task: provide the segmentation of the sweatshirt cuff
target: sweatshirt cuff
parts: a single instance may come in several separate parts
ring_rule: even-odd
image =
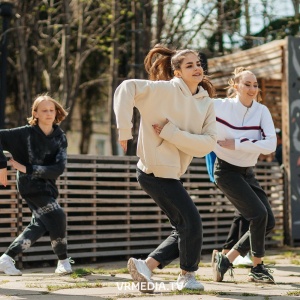
[[[171,141],[174,134],[177,129],[177,128],[173,123],[169,122],[163,127],[163,129],[160,134],[160,137],[166,140]]]
[[[127,129],[121,129],[117,130],[119,131],[119,139],[120,141],[125,140],[129,140],[133,138],[132,133],[132,132],[131,128]]]
[[[26,174],[32,174],[33,172],[33,166],[31,165],[26,165]]]

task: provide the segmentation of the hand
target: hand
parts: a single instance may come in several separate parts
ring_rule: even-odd
[[[23,165],[19,163],[12,158],[9,160],[11,162],[12,166],[13,167],[17,170],[18,170],[23,173],[26,173],[26,166]]]
[[[155,131],[157,135],[161,135],[160,134],[164,127],[169,121],[170,120],[166,119],[166,123],[161,126],[157,124],[153,124],[152,126]]]
[[[121,146],[125,154],[127,150],[127,140],[121,140],[123,141],[119,141],[119,143]]]
[[[224,148],[230,149],[231,150],[235,150],[235,140],[233,139],[227,139],[223,140],[219,140],[218,139],[217,144]]]
[[[7,185],[7,168],[3,168],[1,169],[0,170],[0,183],[4,186],[6,187]]]

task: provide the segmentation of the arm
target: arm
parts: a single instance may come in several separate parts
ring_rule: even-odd
[[[7,183],[7,168],[1,168],[0,171],[0,183],[4,186],[6,187]]]
[[[133,109],[137,100],[144,99],[146,94],[153,91],[153,87],[157,85],[157,82],[147,80],[143,80],[129,79],[131,80],[126,80],[121,83],[116,90],[114,96],[114,111],[116,116],[116,120],[117,126],[119,133],[119,141],[125,141],[133,138],[132,135],[132,129],[133,125],[132,123]]]
[[[18,129],[6,129],[4,130],[0,130],[0,183],[4,186],[8,185],[7,184],[7,159],[3,152],[3,150],[9,150],[9,141],[13,138],[12,133],[15,132],[13,131],[18,132]]]
[[[170,122],[167,123],[163,128],[160,133],[160,137],[175,145],[179,150],[189,155],[197,157],[202,157],[209,153],[214,149],[216,142],[217,136],[216,123],[216,119],[213,106],[213,103],[211,103],[208,109],[202,130],[202,134],[193,134],[186,131],[183,131]]]
[[[38,178],[51,179],[57,179],[64,171],[67,161],[67,141],[65,136],[64,135],[55,158],[55,163],[51,165],[46,166],[38,165],[30,165],[26,166],[26,173]]]
[[[259,153],[267,155],[275,151],[277,142],[275,129],[271,114],[270,113],[266,106],[263,106],[263,109],[261,117],[261,132],[262,138],[261,140],[257,140],[245,138],[235,139],[235,149],[247,152],[254,153]]]
[[[3,151],[7,151],[11,153],[14,148],[17,144],[16,141],[18,141],[23,132],[23,128],[16,128],[12,129],[8,129],[0,130],[0,169],[7,168],[7,159],[3,152]]]

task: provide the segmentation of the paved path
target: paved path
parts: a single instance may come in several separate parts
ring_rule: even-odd
[[[14,277],[0,274],[0,300],[81,300],[85,299],[90,300],[96,299],[101,300],[154,300],[221,300],[234,299],[257,300],[287,300],[300,298],[300,255],[293,255],[293,253],[300,253],[300,249],[294,249],[290,251],[273,252],[273,256],[268,257],[271,263],[275,263],[273,275],[277,283],[276,285],[264,284],[258,284],[247,281],[249,269],[245,268],[234,268],[234,281],[226,272],[224,282],[218,283],[213,282],[209,255],[203,256],[201,265],[197,273],[206,290],[202,292],[188,294],[176,291],[175,283],[179,268],[176,266],[155,272],[153,278],[155,282],[156,290],[154,294],[141,294],[132,282],[130,276],[126,271],[126,261],[106,264],[97,263],[90,265],[74,265],[73,270],[77,271],[81,268],[103,269],[102,273],[94,273],[86,276],[74,278],[74,276],[58,276],[54,274],[54,268],[39,268],[22,270],[23,276]]]

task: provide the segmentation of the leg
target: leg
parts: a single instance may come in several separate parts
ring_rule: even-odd
[[[42,223],[38,222],[33,216],[31,222],[28,226],[27,226],[23,232],[13,241],[4,254],[0,257],[0,270],[8,275],[16,276],[17,275],[22,275],[21,271],[15,268],[13,259],[17,254],[21,253],[26,250],[38,240],[42,236],[45,234],[46,230]]]
[[[137,172],[138,180],[141,186],[145,191],[157,204],[165,213],[169,219],[174,230],[170,236],[149,255],[146,261],[138,260],[130,258],[128,262],[128,268],[132,278],[140,284],[139,288],[141,292],[153,292],[154,288],[153,283],[151,288],[151,273],[154,268],[158,267],[162,268],[180,256],[180,265],[183,273],[178,277],[177,284],[179,289],[185,288],[203,290],[204,288],[202,284],[196,281],[195,276],[193,271],[197,270],[202,246],[202,225],[199,213],[191,198],[187,193],[180,181],[172,179],[157,178],[152,175],[146,174],[139,170]]]
[[[10,245],[5,253],[11,257],[13,258],[18,254],[23,252],[29,248],[31,246],[41,237],[45,234],[47,230],[46,229],[43,223],[38,220],[33,216],[30,223],[24,230]]]
[[[72,269],[70,263],[72,261],[67,258],[67,250],[66,227],[66,216],[64,212],[55,199],[51,197],[46,196],[42,197],[38,197],[38,199],[33,198],[29,199],[30,203],[42,203],[43,206],[33,209],[33,212],[49,233],[53,252],[57,255],[59,260],[55,273],[62,274],[67,274],[72,273]]]
[[[249,229],[234,247],[241,255],[245,256],[250,248],[250,244],[251,242],[252,249],[257,257],[263,257],[265,237],[268,220],[268,212],[264,202],[256,194],[251,185],[255,181],[254,176],[252,171],[245,176],[237,172],[225,170],[220,170],[218,179],[218,185],[226,196],[245,218],[246,220],[250,221],[250,225]],[[236,183],[232,189],[232,182]],[[249,243],[249,236],[251,241]]]
[[[224,244],[222,251],[223,254],[227,254],[234,246],[238,241],[249,229],[249,221],[248,221],[242,216],[238,210],[236,210],[234,214],[233,222],[232,223],[227,239]],[[246,256],[242,257],[244,256],[238,255],[232,262],[233,266],[253,266],[253,263],[249,256],[249,251]],[[236,253],[234,253],[235,257]]]
[[[60,206],[54,198],[46,196],[41,196],[37,197],[33,197],[26,199],[29,203],[38,203],[43,206],[33,208],[33,213],[37,221],[42,224],[46,231],[48,231],[50,236],[51,244],[53,250],[60,260],[67,259],[67,252],[66,229],[66,216],[64,212]]]
[[[174,229],[171,235],[160,245],[149,256],[160,262],[160,268],[164,267],[175,259],[180,257],[180,265],[181,269],[189,272],[197,270],[200,258],[202,243],[202,222],[198,210],[190,197],[187,193],[180,181],[171,179],[157,178],[139,171],[138,176],[138,180],[141,186],[145,191],[157,204],[165,213],[168,217]]]
[[[242,236],[249,230],[249,223],[241,214],[237,209],[234,214],[234,216],[229,233],[225,242],[222,248],[223,249],[222,253],[227,253],[237,242],[240,238]]]
[[[231,165],[231,167],[225,166],[223,169],[222,167],[217,171],[218,175],[216,180],[219,187],[231,202],[250,223],[249,229],[237,243],[232,250],[229,251],[225,257],[219,256],[215,259],[214,272],[222,279],[225,272],[227,271],[225,267],[222,270],[222,261],[226,262],[223,266],[227,265],[227,259],[230,264],[240,253],[244,257],[251,247],[253,257],[253,269],[259,268],[260,275],[264,278],[262,281],[274,282],[273,278],[264,267],[262,261],[265,251],[265,235],[271,231],[275,224],[274,217],[266,195],[265,193],[256,180],[252,168],[238,168]],[[231,182],[236,183],[233,190]]]

